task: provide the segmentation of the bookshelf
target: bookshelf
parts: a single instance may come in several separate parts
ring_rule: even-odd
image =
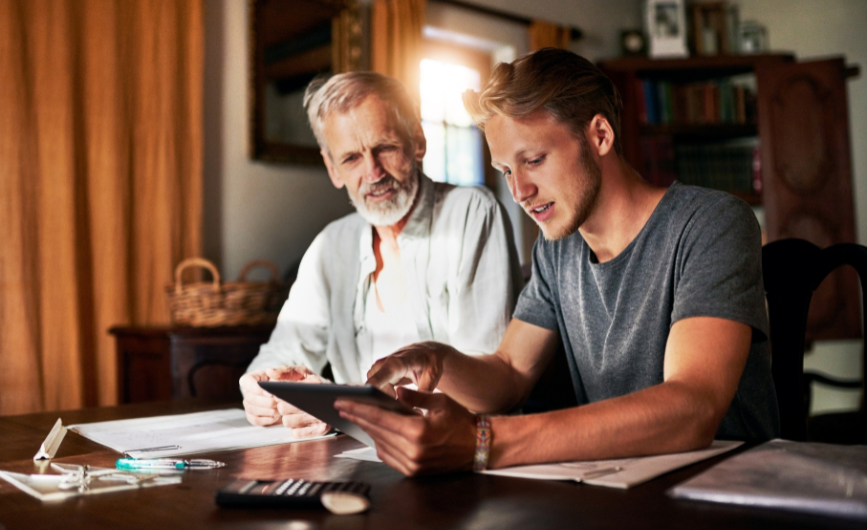
[[[848,67],[842,57],[800,62],[790,53],[703,56],[677,59],[652,59],[644,57],[623,57],[598,64],[615,84],[622,95],[621,140],[626,160],[647,180],[663,187],[675,180],[725,190],[764,210],[766,242],[787,238],[803,238],[823,248],[840,242],[856,242],[846,84],[846,79],[858,74],[858,67]],[[836,271],[814,294],[808,321],[808,341],[861,337],[858,279],[852,270]]]
[[[621,129],[624,156],[648,180],[656,185],[667,186],[676,179],[686,183],[730,191],[754,206],[762,203],[762,187],[760,156],[753,152],[760,149],[757,114],[757,96],[755,72],[759,65],[771,63],[792,63],[796,60],[792,54],[763,54],[759,55],[726,55],[657,60],[639,57],[622,58],[604,62],[600,66],[618,87],[624,101]]]

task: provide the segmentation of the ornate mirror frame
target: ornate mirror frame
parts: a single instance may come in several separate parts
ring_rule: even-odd
[[[281,163],[322,165],[322,160],[301,104],[304,87],[317,75],[343,72],[363,69],[365,61],[363,37],[364,14],[355,0],[248,0],[250,25],[250,66],[249,75],[250,157],[257,160]]]

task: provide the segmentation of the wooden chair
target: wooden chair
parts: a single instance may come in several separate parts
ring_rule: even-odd
[[[773,376],[780,412],[782,438],[801,441],[809,439],[839,443],[867,443],[867,419],[865,415],[863,390],[861,409],[857,412],[811,418],[809,423],[815,428],[808,433],[808,417],[811,382],[815,381],[845,388],[863,388],[864,373],[860,381],[843,381],[820,374],[805,374],[803,369],[805,338],[809,306],[813,293],[829,273],[845,264],[855,268],[859,276],[862,290],[862,305],[867,299],[867,247],[855,244],[837,244],[823,250],[811,243],[798,239],[787,239],[766,244],[763,249],[763,275],[769,311]],[[830,434],[832,430],[848,432],[847,439],[827,439],[824,435]],[[867,318],[867,313],[862,306],[862,319]],[[833,429],[829,424],[842,425]]]

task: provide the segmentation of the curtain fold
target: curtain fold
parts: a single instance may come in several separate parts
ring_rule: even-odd
[[[0,0],[0,155],[0,415],[111,404],[116,402],[116,369],[113,339],[106,332],[111,325],[167,323],[169,318],[163,287],[171,281],[173,266],[184,257],[201,253],[203,25],[201,0]]]
[[[419,101],[420,61],[422,57],[422,30],[425,18],[426,0],[374,0],[371,13],[371,66],[374,71],[394,77],[403,83],[415,101]]]
[[[548,22],[540,20],[535,20],[528,26],[528,34],[531,52],[545,47],[551,47],[563,49],[567,49],[571,39],[571,32],[570,28],[561,26]]]

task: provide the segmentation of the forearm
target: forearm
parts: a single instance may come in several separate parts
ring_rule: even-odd
[[[443,374],[439,388],[467,408],[478,413],[489,413],[504,412],[522,404],[555,352],[559,337],[556,332],[513,319],[507,328],[499,348],[494,354],[476,357],[459,356],[453,353],[445,358],[443,364]]]
[[[437,388],[469,410],[478,413],[499,413],[508,411],[521,403],[523,396],[522,387],[516,380],[518,376],[510,364],[500,356],[496,354],[472,356],[463,354],[449,347],[443,354],[443,375],[438,384]]]
[[[579,407],[537,415],[496,417],[492,419],[493,439],[490,467],[495,468],[524,464],[565,461],[606,459],[631,456],[679,452],[702,448],[710,444],[727,406],[723,407],[709,394],[676,382],[668,382],[627,395]]]

